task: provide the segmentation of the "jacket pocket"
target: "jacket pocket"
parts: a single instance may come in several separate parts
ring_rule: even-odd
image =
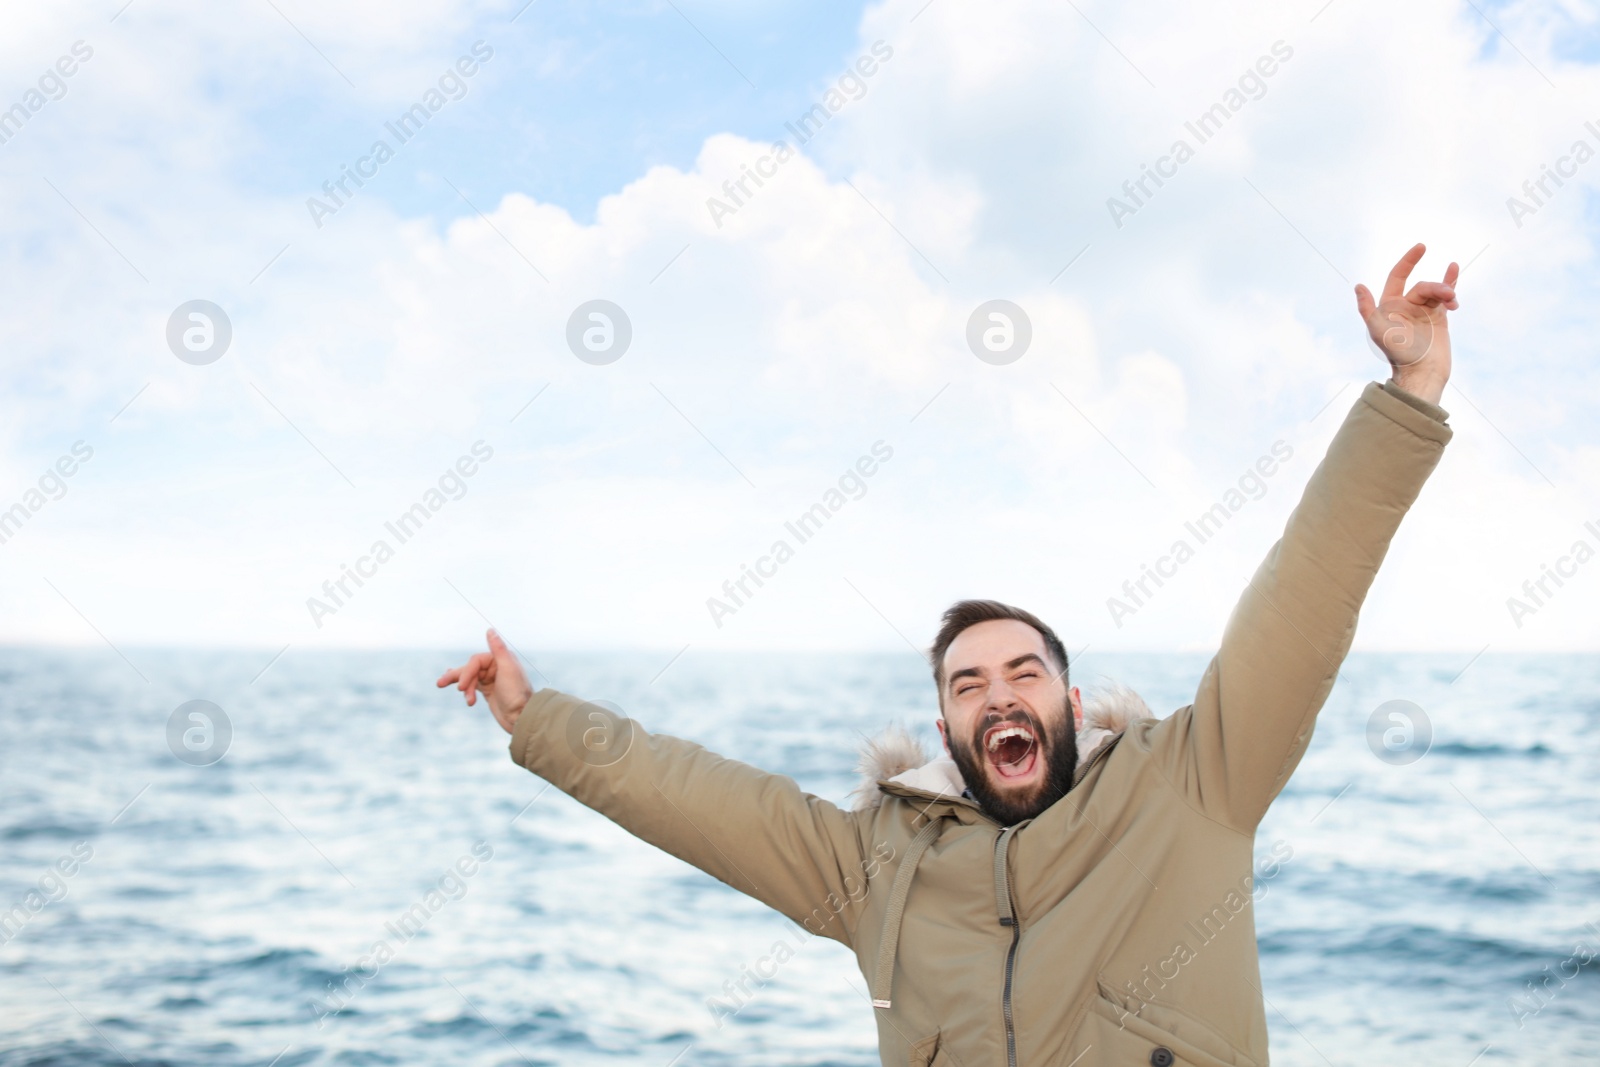
[[[1258,1067],[1256,1061],[1234,1049],[1208,1028],[1201,1029],[1185,1017],[1164,1019],[1168,1026],[1159,1025],[1151,1019],[1129,1012],[1119,1003],[1103,995],[1094,997],[1073,1049],[1074,1055],[1094,1047],[1098,1054],[1087,1058],[1086,1062],[1153,1064],[1163,1062],[1169,1067]],[[1154,1004],[1147,1007],[1147,1014],[1158,1014]],[[1184,1037],[1173,1031],[1181,1029],[1192,1031]],[[1169,1055],[1163,1058],[1157,1052],[1164,1048]],[[1177,1016],[1169,1009],[1159,1014]]]
[[[916,1043],[910,1048],[909,1063],[910,1067],[933,1067],[940,1062],[938,1054],[941,1034],[937,1033]]]

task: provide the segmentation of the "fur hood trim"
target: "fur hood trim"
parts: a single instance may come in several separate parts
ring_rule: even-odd
[[[878,783],[887,781],[941,795],[960,797],[967,788],[954,761],[944,753],[932,758],[920,741],[900,724],[892,724],[877,736],[864,741],[856,767],[863,780],[852,794],[854,811],[870,810],[880,804],[884,795]],[[1080,766],[1092,758],[1104,745],[1138,719],[1154,718],[1145,702],[1135,691],[1117,682],[1107,682],[1085,697],[1083,723],[1076,736]]]

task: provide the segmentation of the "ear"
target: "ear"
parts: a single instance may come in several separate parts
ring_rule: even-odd
[[[1074,686],[1068,689],[1068,696],[1073,714],[1075,730],[1081,730],[1083,722],[1083,710],[1080,689]]]
[[[950,750],[947,732],[946,724],[942,716],[940,719],[936,720],[936,724],[941,740],[946,755],[953,755]]]

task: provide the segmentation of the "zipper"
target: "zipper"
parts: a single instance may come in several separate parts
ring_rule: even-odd
[[[1008,1067],[1017,1067],[1016,1038],[1012,999],[1015,963],[1020,943],[1020,924],[1012,904],[1009,872],[1006,860],[1010,837],[1031,819],[1023,823],[1001,828],[996,840],[994,875],[999,922],[1002,927],[1009,927],[1012,935],[1005,962],[1002,1003]],[[1074,788],[1093,767],[1107,757],[1122,735],[1118,734],[1105,743],[1087,763],[1079,767],[1074,776]],[[993,821],[978,804],[965,798],[930,794],[922,789],[906,788],[906,793],[973,807],[985,820]],[[874,1000],[874,1006],[887,1008],[890,1003],[886,995],[881,1002]]]
[[[1014,965],[1020,937],[1020,927],[1014,918],[1005,922],[1012,927],[1012,941],[1007,953],[1003,999],[1003,1007],[1007,1053],[1008,1067],[1017,1067],[1014,1021],[1011,1001]]]
[[[996,839],[994,871],[997,909],[1000,925],[1011,929],[1012,939],[1006,955],[1002,1002],[1008,1067],[1017,1067],[1016,1041],[1012,999],[1015,961],[1020,941],[1020,924],[1012,904],[1007,857],[1009,843],[1018,826],[1004,828]]]
[[[994,874],[997,910],[1000,925],[1011,929],[1011,942],[1007,950],[1004,974],[1002,1003],[1008,1067],[1017,1067],[1016,1034],[1012,999],[1013,995],[1015,963],[1020,944],[1020,923],[1013,905],[1007,856],[1011,836],[1031,820],[1002,829],[997,837],[995,849]],[[1074,786],[1098,763],[1105,758],[1120,738],[1120,734],[1106,743],[1075,775]]]

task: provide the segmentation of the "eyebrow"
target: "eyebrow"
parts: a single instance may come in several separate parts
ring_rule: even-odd
[[[1039,655],[1030,652],[1015,658],[1003,665],[1006,670],[1012,670],[1030,661],[1037,663],[1042,669],[1047,666]],[[982,677],[984,669],[977,667],[970,667],[953,672],[947,680],[947,687],[954,684],[957,679],[968,677]]]

